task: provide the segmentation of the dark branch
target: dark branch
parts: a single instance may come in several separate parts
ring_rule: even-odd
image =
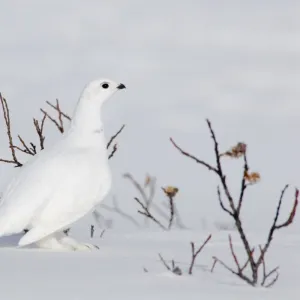
[[[168,200],[169,204],[169,208],[170,214],[168,224],[168,230],[170,230],[173,224],[175,212],[174,207],[174,196],[176,195],[172,195],[174,194],[168,192],[163,186],[162,188],[161,188],[166,195],[169,201]]]
[[[248,165],[246,153],[245,152],[243,156],[244,160],[243,177],[241,183],[240,195],[239,198],[237,210],[237,214],[239,217],[240,213],[242,204],[244,197],[245,192],[247,187],[246,180],[246,176],[248,173],[249,168]]]
[[[295,190],[294,203],[291,211],[286,221],[279,225],[277,224],[283,199],[286,191],[288,187],[288,185],[286,185],[281,192],[281,193],[273,222],[268,234],[267,241],[264,247],[262,248],[260,256],[257,263],[258,267],[263,261],[265,254],[270,246],[273,239],[273,236],[276,230],[289,226],[293,221],[296,213],[298,202],[299,190],[297,189]]]
[[[0,161],[8,163],[12,163],[16,165],[16,167],[20,167],[23,165],[17,159],[14,145],[11,130],[11,125],[10,114],[7,102],[5,98],[3,97],[2,96],[0,92],[0,100],[3,112],[3,115],[7,131],[7,135],[10,149],[12,157],[12,160],[2,159],[0,159]]]
[[[172,271],[171,267],[167,264],[165,260],[162,256],[161,254],[158,254],[161,261],[166,268],[167,270]]]
[[[140,211],[137,212],[147,217],[157,224],[158,226],[164,230],[167,230],[167,228],[159,221],[149,212],[149,208],[144,204],[136,197],[134,198],[137,203],[142,207],[143,211],[138,210]]]
[[[125,128],[125,124],[123,124],[120,129],[116,132],[116,134],[112,136],[107,144],[107,150],[113,142],[117,137],[123,130]]]
[[[64,133],[64,126],[63,128],[62,124],[60,124],[45,111],[46,110],[40,109],[43,114],[47,116],[48,119],[52,121],[52,123],[54,123],[58,130],[62,133]]]
[[[114,144],[112,152],[109,154],[108,159],[111,159],[114,155],[117,150],[117,144]]]
[[[39,138],[40,146],[40,150],[44,150],[44,146],[45,138],[44,133],[43,135],[45,120],[46,120],[46,116],[45,113],[41,121],[41,124],[38,123],[40,122],[36,119],[33,119],[34,125]]]
[[[209,120],[206,120],[214,145],[214,149],[216,162],[216,167],[212,167],[194,156],[183,150],[171,140],[174,146],[184,155],[191,158],[198,163],[215,172],[220,179],[224,192],[229,204],[230,209],[226,208],[222,200],[220,188],[217,189],[218,199],[221,208],[233,218],[247,255],[247,258],[244,264],[240,264],[234,250],[231,237],[229,235],[229,247],[237,269],[237,271],[227,265],[222,261],[215,257],[212,269],[213,270],[217,262],[224,266],[228,270],[249,284],[255,286],[258,281],[258,274],[260,266],[262,265],[264,278],[261,284],[266,287],[272,286],[277,280],[279,275],[277,267],[268,273],[266,272],[265,255],[269,248],[275,231],[290,225],[294,220],[298,204],[299,191],[296,188],[295,195],[295,199],[289,215],[285,221],[278,224],[279,215],[284,195],[288,186],[283,189],[278,204],[273,222],[268,234],[266,243],[262,249],[261,247],[261,253],[257,259],[254,258],[254,247],[251,247],[242,225],[241,214],[240,214],[246,190],[249,185],[257,182],[261,178],[258,172],[249,173],[249,168],[247,158],[247,145],[244,143],[239,143],[229,151],[220,154],[216,136]],[[243,168],[243,176],[241,180],[239,196],[236,204],[226,181],[226,177],[223,171],[220,158],[224,156],[235,158],[243,157],[244,161]],[[244,272],[248,265],[250,265],[251,271],[251,276],[245,275]],[[266,284],[266,279],[275,274],[277,274],[269,284]]]
[[[108,206],[104,204],[100,205],[103,206],[101,207],[111,212],[113,212],[119,214],[120,216],[134,224],[136,227],[140,227],[140,224],[130,215],[121,210],[117,201],[115,197],[113,199],[113,207]]]
[[[216,168],[211,166],[211,165],[203,161],[183,150],[176,144],[172,138],[170,138],[170,140],[174,147],[178,150],[185,156],[186,156],[192,159],[196,162],[206,167],[208,170],[213,171],[217,173],[218,172]]]
[[[57,105],[56,106],[54,105],[48,101],[45,102],[51,107],[57,111],[58,111],[59,114],[68,120],[71,121],[71,117],[65,113],[60,110],[59,102],[57,98],[56,101]]]
[[[191,242],[192,257],[189,269],[188,274],[192,275],[193,270],[196,259],[199,254],[203,249],[209,241],[211,239],[212,235],[210,234],[200,247],[199,247],[197,251],[195,251],[195,246],[194,242]]]
[[[226,212],[233,217],[234,216],[233,213],[228,210],[224,205],[223,200],[222,202],[221,192],[219,186],[217,187],[217,191],[219,203],[222,209]]]
[[[278,280],[279,276],[279,275],[278,271],[279,267],[277,267],[268,272],[266,270],[265,258],[264,260],[265,253],[263,253],[263,250],[261,246],[260,247],[260,252],[262,256],[262,262],[263,276],[261,284],[261,286],[270,287]],[[266,282],[274,273],[275,275],[275,276],[272,281],[268,284],[266,284]]]

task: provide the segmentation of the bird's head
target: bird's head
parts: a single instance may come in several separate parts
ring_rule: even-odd
[[[120,83],[117,83],[111,80],[107,79],[96,79],[87,84],[83,91],[82,96],[81,98],[85,100],[86,101],[94,101],[101,105],[116,92],[119,90],[126,88],[124,84]]]
[[[83,90],[79,99],[72,118],[72,127],[80,128],[81,130],[92,131],[99,130],[97,129],[102,128],[102,123],[100,119],[101,108],[104,103],[115,93],[119,90],[124,89],[125,85],[121,83],[117,83],[109,79],[96,79],[87,84]]]

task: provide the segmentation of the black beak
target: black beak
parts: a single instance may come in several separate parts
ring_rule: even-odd
[[[127,87],[125,85],[121,83],[121,85],[120,83],[117,87],[117,89],[124,89]]]

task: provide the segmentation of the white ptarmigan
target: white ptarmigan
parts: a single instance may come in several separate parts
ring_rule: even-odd
[[[33,243],[42,248],[68,250],[81,250],[94,248],[96,246],[80,243],[64,234],[63,230],[93,210],[104,198],[108,193],[111,187],[111,176],[101,115],[101,108],[104,102],[108,99],[117,91],[126,86],[107,79],[98,79],[89,83],[82,92],[73,115],[70,127],[61,140],[52,146],[40,152],[31,160],[23,166],[7,187],[3,194],[0,205],[0,237],[22,232],[25,228],[29,230],[19,241],[19,246],[25,246]]]

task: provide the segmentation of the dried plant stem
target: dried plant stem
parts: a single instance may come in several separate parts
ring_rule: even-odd
[[[163,255],[159,254],[158,253],[160,260],[167,270],[175,274],[176,275],[181,276],[182,274],[182,270],[177,266],[176,265],[174,260],[171,261],[171,264],[173,265],[169,266],[168,264],[162,256]]]
[[[140,227],[140,224],[130,215],[124,212],[119,206],[119,204],[115,197],[113,197],[113,206],[111,207],[105,204],[102,204],[101,207],[108,211],[113,212],[119,215],[123,218],[127,220],[133,224],[137,227]]]
[[[12,160],[4,159],[0,159],[0,161],[7,163],[11,163],[16,165],[16,167],[20,167],[23,165],[17,159],[14,145],[11,130],[11,125],[10,114],[6,99],[0,94],[0,100],[3,112],[3,115],[7,131],[8,142],[12,157]]]
[[[145,216],[150,219],[155,223],[161,228],[164,230],[167,230],[167,228],[158,220],[152,215],[147,207],[136,197],[133,199],[140,205],[143,210],[138,210],[138,213]]]
[[[225,154],[220,154],[218,142],[210,121],[206,120],[209,131],[214,145],[215,161],[215,167],[189,153],[176,144],[171,137],[170,141],[178,151],[185,156],[190,158],[207,169],[214,172],[220,179],[222,189],[226,197],[228,203],[228,207],[226,207],[222,199],[220,187],[217,188],[218,200],[221,208],[234,219],[235,224],[244,247],[247,257],[246,262],[241,266],[236,255],[234,250],[231,236],[229,236],[229,247],[236,266],[236,270],[228,266],[222,261],[216,257],[214,257],[214,263],[212,269],[213,270],[217,261],[232,273],[236,275],[249,284],[255,286],[258,281],[258,273],[262,264],[265,271],[265,256],[271,244],[275,231],[288,226],[293,222],[296,212],[298,204],[298,200],[299,192],[297,188],[295,192],[294,202],[291,210],[285,222],[278,224],[278,219],[284,195],[289,185],[285,186],[281,193],[276,211],[274,220],[269,231],[266,243],[261,249],[260,254],[256,260],[253,255],[254,247],[251,247],[242,224],[241,213],[242,205],[245,197],[245,193],[248,186],[247,181],[250,177],[248,173],[249,169],[247,157],[246,144],[240,143],[230,151],[225,152]],[[224,174],[221,162],[221,158],[227,155],[236,158],[243,157],[243,174],[240,186],[241,186],[239,196],[236,202],[234,200],[226,180],[226,175]],[[271,271],[271,274],[264,272],[264,276],[268,278],[276,272],[276,275],[271,285],[266,283],[266,278],[262,281],[261,285],[268,287],[274,284],[277,280],[279,275],[277,271],[278,267]],[[244,271],[248,265],[250,265],[251,271],[251,277],[245,274]],[[255,179],[259,177],[257,172],[255,175]]]
[[[203,249],[207,243],[208,243],[212,236],[211,234],[210,234],[200,247],[199,246],[198,250],[195,250],[195,246],[194,242],[191,242],[192,257],[189,269],[188,274],[192,275],[193,270],[195,262],[197,257]]]
[[[107,144],[107,148],[108,150],[110,146],[113,142],[123,130],[125,128],[125,124],[123,124],[119,130],[111,137]]]

